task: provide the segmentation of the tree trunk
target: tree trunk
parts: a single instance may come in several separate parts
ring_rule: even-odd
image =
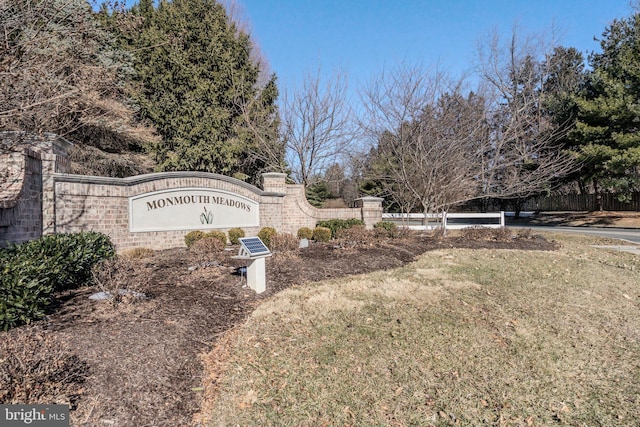
[[[513,204],[514,210],[514,219],[519,219],[522,209],[523,201],[524,203],[523,199],[518,197],[514,200]]]
[[[447,227],[446,225],[447,221],[446,217],[447,213],[447,210],[445,209],[444,208],[441,212],[441,224],[442,234],[445,238],[447,235]]]
[[[602,199],[602,195],[599,187],[597,178],[593,178],[593,181],[594,191],[596,195],[596,210],[601,211],[603,210]]]

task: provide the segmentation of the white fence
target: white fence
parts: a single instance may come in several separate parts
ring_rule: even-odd
[[[442,227],[446,229],[461,229],[471,227],[478,227],[499,228],[505,226],[505,216],[504,211],[490,213],[448,213],[443,217],[443,213],[411,213],[407,214],[389,213],[382,213],[382,220],[395,223],[396,225],[415,230],[431,230]]]

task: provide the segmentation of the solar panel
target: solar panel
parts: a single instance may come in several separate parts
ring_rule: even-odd
[[[247,237],[245,238],[240,238],[239,241],[241,245],[239,256],[243,256],[254,257],[271,255],[271,252],[261,240],[260,238],[256,237]]]

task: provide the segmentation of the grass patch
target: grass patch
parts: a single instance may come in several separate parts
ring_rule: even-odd
[[[502,250],[448,250],[427,253],[416,262],[399,269],[286,290],[260,306],[242,328],[217,386],[220,390],[210,415],[213,425],[484,425],[638,425],[640,418],[640,256],[592,248],[591,244],[606,244],[600,239],[569,235],[555,235],[564,248],[554,252]]]

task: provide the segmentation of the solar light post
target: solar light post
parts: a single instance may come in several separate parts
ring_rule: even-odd
[[[271,252],[261,240],[259,237],[247,237],[238,239],[241,245],[238,255],[232,258],[239,259],[248,260],[246,276],[248,286],[258,294],[263,293],[266,289],[266,266],[265,258],[271,256]]]

